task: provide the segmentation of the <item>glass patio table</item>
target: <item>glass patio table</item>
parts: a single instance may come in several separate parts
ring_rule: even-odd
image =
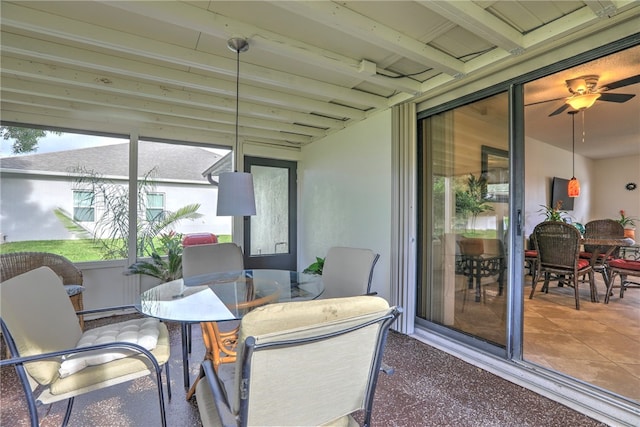
[[[172,281],[158,285],[142,293],[135,306],[140,313],[163,320],[180,322],[182,330],[183,371],[185,388],[189,388],[187,327],[192,323],[237,320],[252,309],[261,305],[276,302],[309,300],[319,297],[325,289],[320,276],[293,271],[281,270],[254,269],[201,275]]]

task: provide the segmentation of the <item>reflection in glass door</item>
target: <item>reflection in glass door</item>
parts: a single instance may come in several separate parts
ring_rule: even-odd
[[[297,171],[296,162],[250,157],[245,157],[245,170],[250,171],[253,176],[257,215],[245,218],[244,242],[245,268],[265,268],[291,270],[296,270],[297,264],[296,225],[297,221],[296,210],[297,199],[296,194]]]
[[[508,101],[506,92],[441,113],[429,116],[419,121],[420,214],[418,221],[422,252],[419,257],[417,317],[424,320],[504,348],[506,344],[507,278],[507,252],[506,248],[509,210]]]

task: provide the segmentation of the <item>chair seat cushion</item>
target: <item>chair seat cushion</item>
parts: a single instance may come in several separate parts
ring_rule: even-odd
[[[73,375],[62,378],[58,377],[50,386],[49,390],[37,397],[42,403],[46,404],[101,388],[106,384],[117,384],[135,378],[147,375],[155,369],[147,357],[143,355],[139,355],[114,360],[110,362],[87,367]],[[168,361],[170,354],[170,344],[168,330],[164,323],[158,323],[159,333],[157,344],[151,352],[161,366]]]
[[[537,251],[535,250],[525,250],[525,257],[530,258],[536,258],[537,256]]]
[[[640,261],[633,260],[619,259],[614,259],[609,262],[609,266],[612,268],[616,268],[628,270],[640,271]]]
[[[159,320],[151,318],[142,318],[100,327],[84,332],[75,348],[80,348],[98,344],[118,342],[125,342],[138,344],[148,350],[154,349],[157,343],[159,332]],[[89,366],[105,363],[131,355],[135,351],[124,348],[120,350],[98,350],[74,354],[63,357],[63,361],[59,369],[60,377],[64,378],[77,372]]]
[[[590,261],[586,259],[578,259],[577,266],[578,270],[581,270],[590,266]]]
[[[581,251],[579,255],[580,258],[589,259],[591,259],[593,254],[594,253]],[[598,257],[600,259],[604,259],[605,257],[605,255],[603,254],[599,254]],[[610,256],[609,259],[611,259],[614,257]]]
[[[64,285],[65,290],[67,294],[69,297],[83,293],[85,289],[84,286],[78,285]]]

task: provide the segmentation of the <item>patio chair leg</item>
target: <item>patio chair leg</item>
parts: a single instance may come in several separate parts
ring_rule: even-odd
[[[165,364],[165,371],[167,386],[168,399],[171,400],[172,396],[170,380],[169,362],[167,359],[167,361]]]
[[[162,427],[166,427],[167,425],[165,405],[164,397],[164,393],[162,387],[162,373],[161,368],[156,368],[156,378],[158,393],[160,410],[161,422]],[[166,363],[168,364],[168,360]]]
[[[66,407],[66,409],[64,418],[62,424],[63,427],[67,427],[70,418],[73,405],[74,401],[74,397],[72,397],[68,399],[67,409]]]

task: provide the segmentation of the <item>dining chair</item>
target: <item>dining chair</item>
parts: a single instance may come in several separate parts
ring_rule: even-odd
[[[380,256],[369,249],[346,247],[331,247],[328,251],[325,260],[322,274],[322,278],[325,289],[321,298],[331,298],[371,294],[371,284],[375,266]]]
[[[545,281],[541,290],[547,293],[552,275],[565,284],[574,288],[575,303],[576,309],[580,310],[579,284],[587,275],[590,285],[591,302],[597,302],[598,300],[594,277],[594,271],[588,260],[579,258],[581,237],[580,232],[572,225],[557,221],[546,221],[537,225],[533,232],[537,253],[537,261],[535,279],[532,283],[532,288],[529,299],[534,297],[537,284],[541,280]]]
[[[83,297],[83,274],[69,259],[57,254],[42,252],[14,252],[0,255],[0,277],[2,281],[7,280],[24,273],[43,266],[51,268],[61,279],[65,290],[76,312],[84,310]],[[84,329],[84,316],[78,314],[78,320],[82,329]]]
[[[239,246],[234,243],[218,243],[214,244],[195,245],[184,247],[182,257],[183,279],[204,274],[232,271],[240,271],[244,269],[244,259],[242,251]],[[235,361],[238,326],[239,322],[225,322],[227,329],[221,330],[218,322],[202,322],[201,327],[206,351],[205,360],[212,360],[215,370],[222,363],[230,363]],[[193,392],[193,387],[188,396],[189,398]]]
[[[526,269],[528,269],[529,273],[532,277],[532,285],[535,280],[535,276],[537,259],[537,251],[535,248],[533,233],[529,238],[529,245],[527,249],[525,244],[524,257],[524,264]]]
[[[608,266],[610,270],[611,274],[608,284],[605,300],[605,304],[607,304],[614,288],[614,283],[617,276],[620,276],[620,298],[623,298],[625,290],[631,287],[640,288],[640,281],[634,281],[628,280],[628,276],[636,277],[640,278],[640,260],[617,259],[609,260]]]
[[[49,404],[67,399],[67,406],[62,425],[68,425],[75,397],[93,391],[129,381],[154,373],[157,387],[161,422],[166,427],[165,403],[162,388],[162,366],[165,365],[168,397],[171,398],[168,360],[170,355],[169,335],[166,326],[155,319],[148,318],[134,319],[82,331],[78,322],[75,311],[62,285],[59,277],[50,267],[40,267],[9,279],[0,283],[1,298],[0,303],[0,323],[5,341],[11,352],[12,358],[0,360],[0,366],[14,366],[25,395],[32,426],[40,425],[36,403]],[[97,310],[88,310],[83,313],[118,310],[131,307],[111,307]]]
[[[618,221],[611,219],[599,219],[590,221],[585,224],[584,238],[624,238],[624,227]],[[606,259],[604,254],[600,254],[592,263],[594,271],[601,274],[605,283],[609,283],[609,269],[608,264],[610,260],[619,258],[619,250],[617,247]],[[596,251],[601,252],[597,246],[589,245],[584,245],[584,250],[579,253],[581,258],[590,260]]]
[[[216,372],[208,361],[201,366],[201,377],[196,390],[196,397],[203,426],[245,426],[249,425],[278,426],[358,425],[350,414],[361,409],[365,427],[370,424],[375,390],[388,330],[391,324],[402,312],[401,308],[392,307],[382,298],[375,296],[359,296],[272,304],[257,308],[241,319],[238,358],[235,365],[224,365]]]

